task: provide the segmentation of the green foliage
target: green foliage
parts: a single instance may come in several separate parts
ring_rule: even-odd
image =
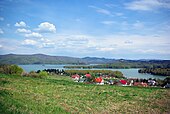
[[[48,74],[48,73],[44,71],[40,71],[42,72],[39,72],[39,76],[42,78],[47,78]]]
[[[24,70],[20,67],[16,65],[11,65],[10,70],[11,68],[11,74],[21,75],[21,74],[23,71]]]
[[[139,69],[138,72],[141,73],[149,73],[155,75],[169,76],[170,76],[170,68],[142,68],[144,69]]]
[[[169,83],[170,85],[170,76],[169,76],[165,78],[164,81],[165,83]]]
[[[84,75],[88,73],[89,73],[94,77],[98,77],[103,75],[107,75],[113,77],[120,78],[124,78],[123,73],[119,71],[105,70],[65,70],[66,75],[70,76],[75,74]]]
[[[112,68],[116,69],[123,68],[123,69],[134,68],[170,68],[170,61],[168,60],[155,60],[145,61],[135,60],[137,61],[133,60],[116,60],[115,62],[108,64],[91,65],[87,66],[82,66],[84,65],[78,66],[66,66],[63,68],[81,68],[86,69],[99,68],[97,69],[103,68],[114,69]]]
[[[3,64],[79,64],[83,63],[81,59],[77,58],[70,57],[58,56],[52,56],[40,54],[26,55],[25,55],[10,54],[6,55],[0,55],[0,63]]]
[[[117,78],[122,78],[123,76],[122,72],[118,71],[113,71],[113,75]]]
[[[29,73],[23,72],[22,75],[23,77],[27,77],[40,78],[47,78],[48,77],[48,73],[44,71],[42,71],[38,73],[34,71],[30,71]]]
[[[0,73],[8,74],[21,75],[24,70],[20,67],[16,65],[0,65]]]

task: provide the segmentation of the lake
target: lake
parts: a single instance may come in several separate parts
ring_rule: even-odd
[[[155,75],[147,74],[143,73],[145,74],[138,73],[138,69],[133,69],[133,68],[131,69],[101,69],[104,70],[110,70],[117,71],[115,70],[121,71],[124,75],[125,77],[132,78],[142,78],[149,79],[147,78],[165,79],[165,77],[163,76]],[[64,69],[66,68],[62,68],[68,64],[64,65],[59,65],[45,64],[46,65],[38,64],[34,64],[32,65],[18,65],[21,67],[27,72],[40,70],[49,69]],[[85,70],[84,68],[83,70]]]

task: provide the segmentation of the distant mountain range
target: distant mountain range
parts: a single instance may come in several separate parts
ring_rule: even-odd
[[[83,64],[85,63],[81,60],[83,59],[78,58],[63,56],[52,56],[41,54],[25,55],[12,54],[9,54],[5,55],[0,55],[0,63],[3,64]]]
[[[24,55],[12,54],[7,54],[5,55],[0,55],[0,64],[108,64],[120,61],[129,62],[135,62],[139,61],[141,62],[154,61],[158,62],[167,61],[165,60],[148,60],[146,59],[147,60],[142,59],[144,60],[133,60],[117,59],[109,59],[103,58],[91,57],[79,58],[63,56],[53,56],[41,54]]]
[[[87,64],[104,64],[113,63],[117,60],[113,59],[100,58],[94,57],[84,57],[86,58],[82,58],[82,61]]]

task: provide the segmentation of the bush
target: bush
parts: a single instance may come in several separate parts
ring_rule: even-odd
[[[34,71],[30,71],[29,73],[22,73],[24,74],[21,76],[26,76],[36,78],[47,78],[48,74],[47,72],[43,71],[41,71],[38,73]]]
[[[21,75],[24,70],[20,67],[16,65],[12,65],[10,66],[11,74]]]
[[[122,73],[123,72],[117,71],[113,71],[114,76],[117,78],[123,78],[124,77]]]
[[[29,72],[28,77],[32,77],[37,78],[39,77],[39,74],[34,71],[30,71],[32,72]]]
[[[20,67],[16,65],[0,65],[0,73],[7,74],[20,75],[21,75],[24,70]]]
[[[40,77],[43,78],[47,78],[48,74],[48,73],[44,71],[40,71],[39,74]]]

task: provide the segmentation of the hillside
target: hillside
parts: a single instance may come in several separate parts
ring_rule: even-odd
[[[93,65],[93,68],[142,68],[149,67],[168,68],[166,67],[170,68],[170,60],[134,60],[116,59],[109,59],[105,58],[89,57],[79,58],[63,56],[53,56],[41,54],[26,55],[8,54],[6,55],[0,55],[0,64],[82,64],[80,65],[87,64],[100,64],[98,65]],[[75,66],[78,67],[83,67],[81,66]],[[89,67],[87,66],[86,66],[84,67]]]
[[[0,55],[0,63],[3,64],[101,64],[112,63],[116,60],[114,59],[110,59],[102,58],[92,57],[78,58],[62,56],[53,56],[41,54],[25,55],[9,54],[5,55]]]
[[[70,57],[62,56],[52,56],[41,54],[25,55],[24,55],[8,54],[6,55],[0,55],[0,63],[3,64],[81,64],[84,62],[79,58]]]
[[[117,60],[113,59],[100,58],[96,57],[85,57],[81,59],[88,64],[104,64],[113,63]]]
[[[170,89],[151,88],[125,87],[114,86],[110,86],[104,85],[104,86],[85,84],[77,83],[72,81],[69,77],[57,76],[46,79],[33,78],[17,76],[7,75],[0,74],[0,114],[17,113],[22,113],[20,114],[29,113],[38,113],[45,114],[56,113],[61,114],[70,113],[88,113],[86,114],[93,113],[97,114],[110,113],[150,113],[154,114],[161,113],[170,113]]]

